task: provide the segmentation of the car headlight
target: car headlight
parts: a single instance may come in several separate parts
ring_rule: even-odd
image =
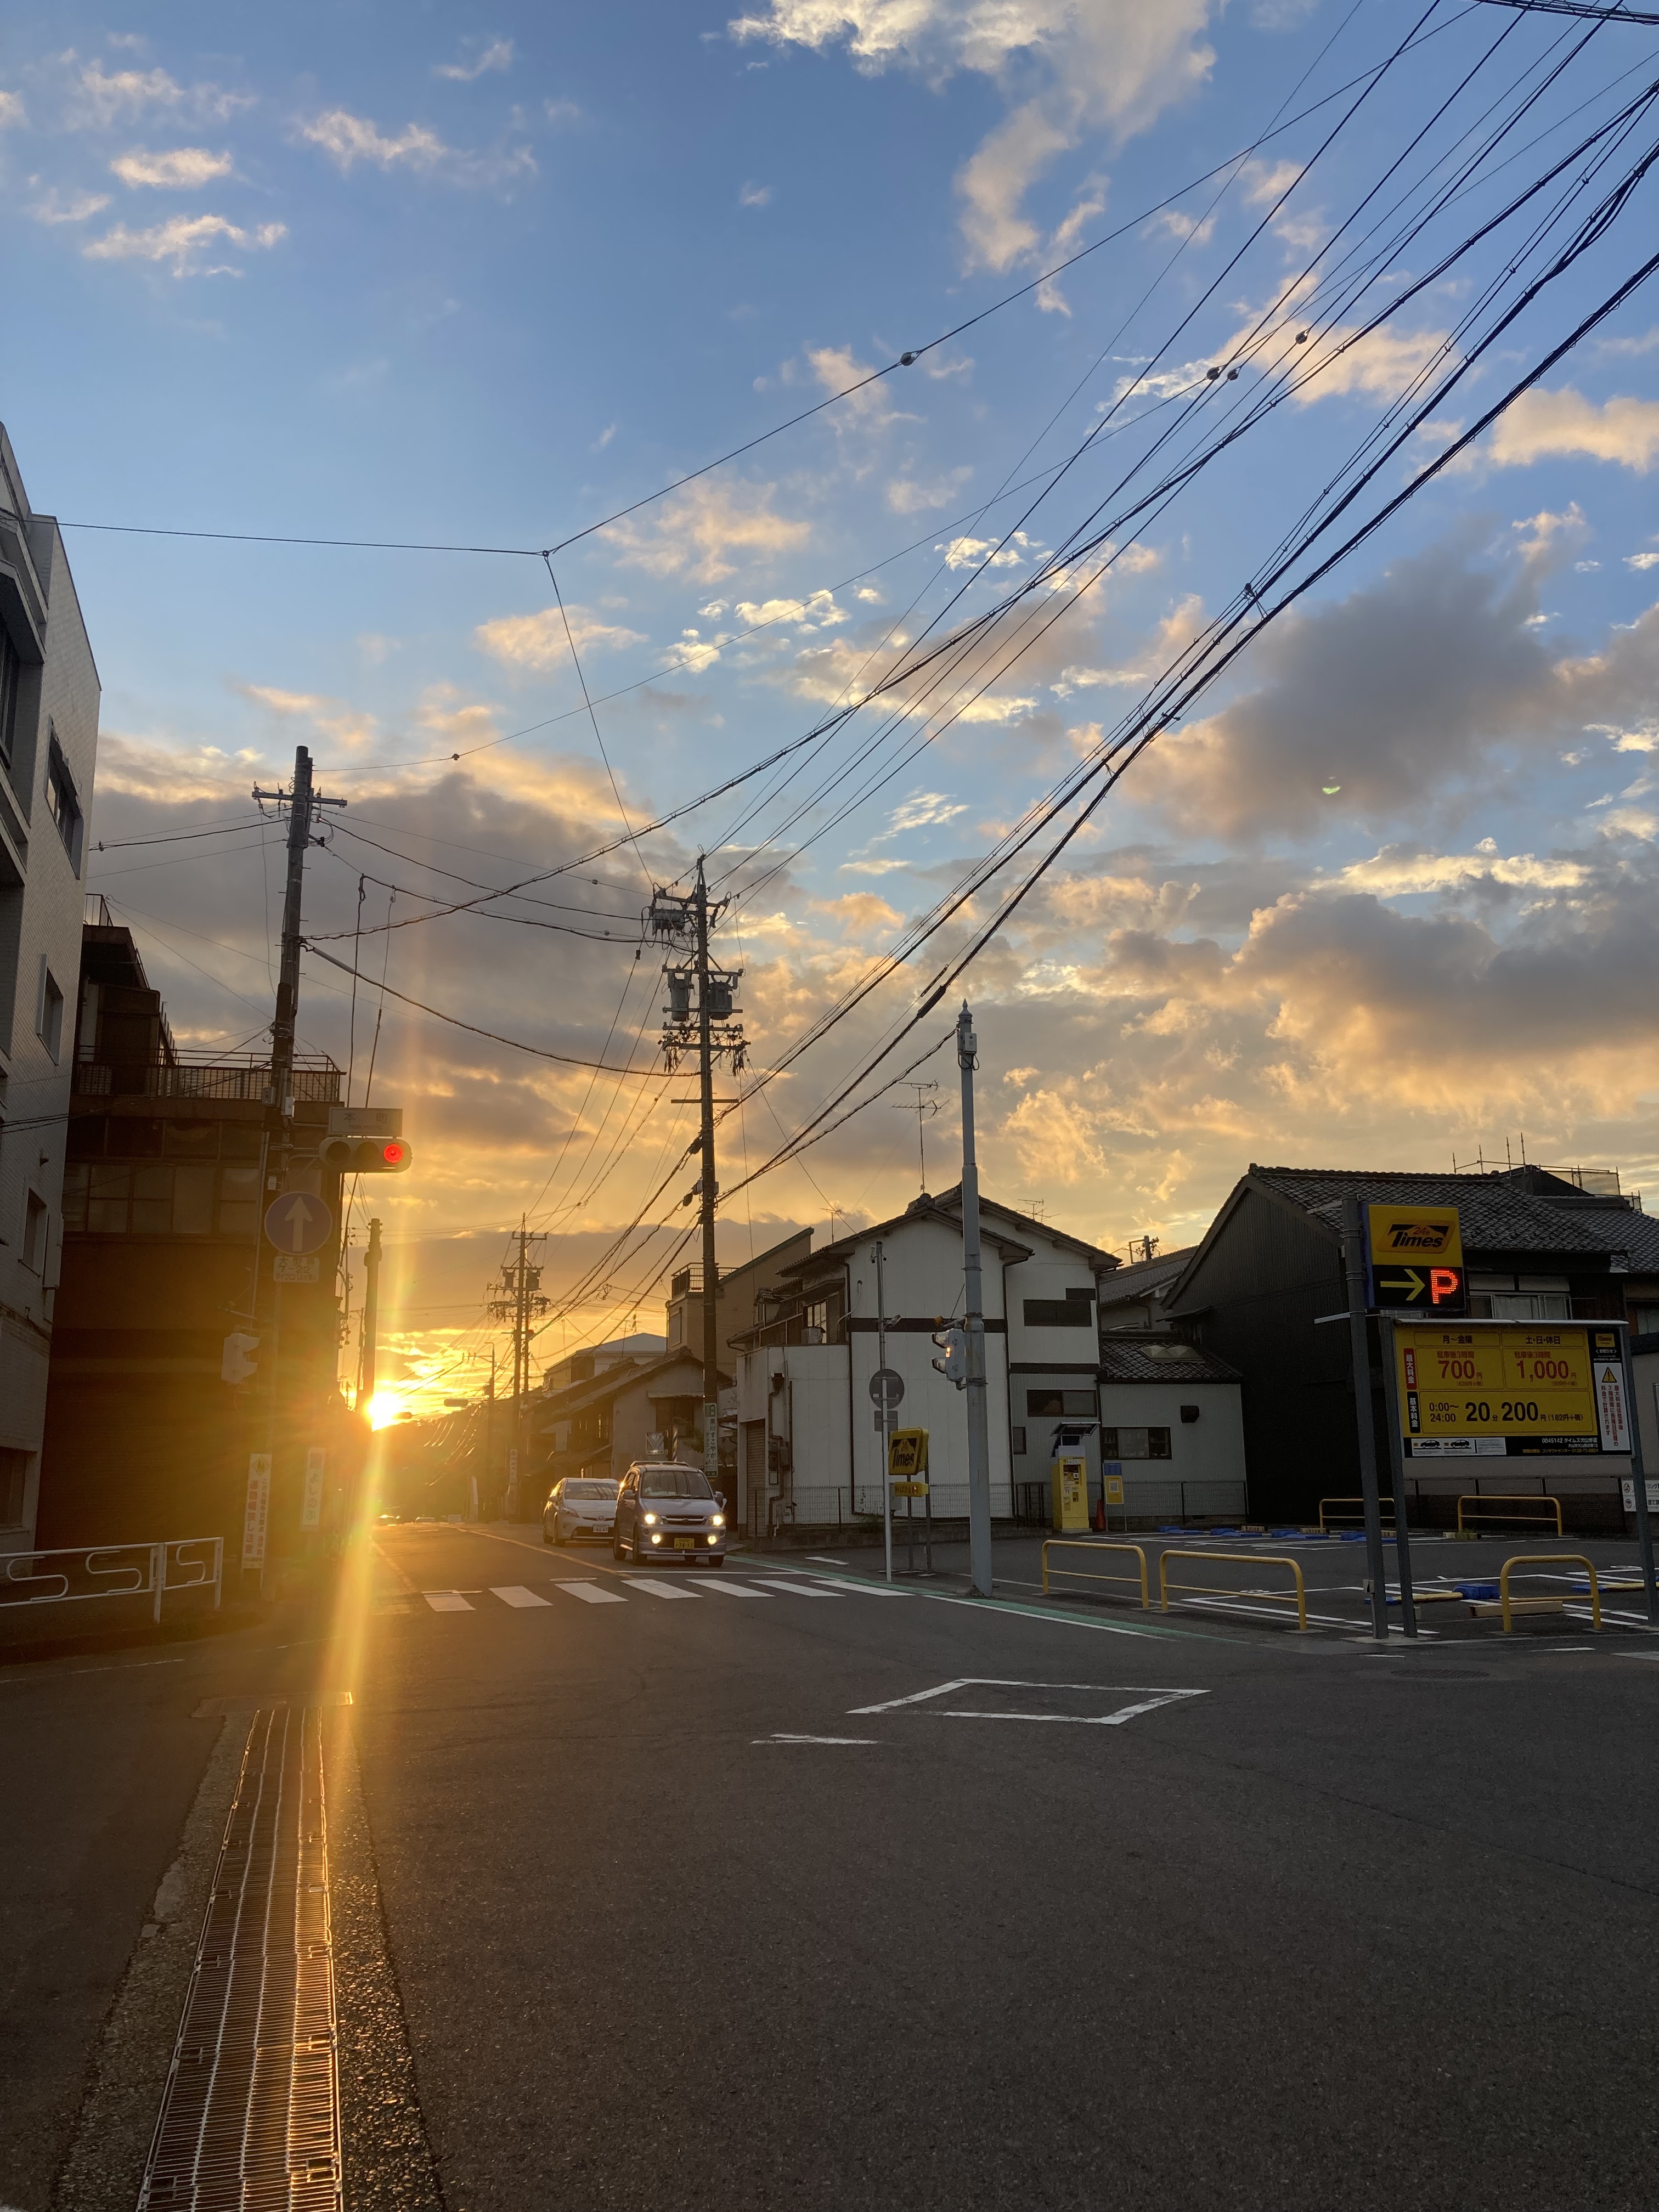
[[[654,1513],[647,1512],[642,1516],[644,1524],[647,1527],[656,1526],[658,1517]]]
[[[663,1540],[660,1532],[652,1534],[650,1540],[654,1545],[659,1545]]]
[[[722,1514],[717,1513],[711,1517],[710,1526],[717,1529],[723,1528],[726,1525],[725,1517]]]

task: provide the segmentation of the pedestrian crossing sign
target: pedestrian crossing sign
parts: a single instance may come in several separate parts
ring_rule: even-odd
[[[912,1480],[927,1472],[928,1464],[928,1431],[923,1428],[894,1431],[889,1438],[888,1470],[890,1479]]]

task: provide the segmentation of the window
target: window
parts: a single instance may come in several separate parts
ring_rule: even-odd
[[[1646,1334],[1659,1333],[1659,1305],[1644,1304],[1632,1306],[1630,1312],[1630,1325],[1633,1334]]]
[[[639,1479],[641,1496],[650,1499],[682,1498],[709,1498],[713,1494],[706,1476],[700,1471],[685,1467],[658,1468],[643,1469]]]
[[[63,1189],[64,1223],[66,1231],[82,1231],[86,1226],[88,1190],[90,1169],[88,1164],[71,1163],[65,1169]],[[70,1129],[72,1137],[77,1124],[71,1122]]]
[[[1024,1425],[1015,1425],[1011,1428],[1011,1446],[1012,1455],[1017,1457],[1024,1456],[1027,1451],[1026,1431]]]
[[[13,763],[19,695],[22,663],[16,647],[4,625],[0,623],[0,762],[9,772]]]
[[[1026,1393],[1026,1410],[1028,1418],[1094,1418],[1098,1411],[1093,1389],[1066,1389],[1043,1388],[1028,1389]]]
[[[64,1006],[64,994],[42,957],[40,964],[39,999],[37,1012],[37,1032],[53,1061],[58,1060],[62,1042]]]
[[[47,808],[72,865],[79,873],[82,844],[82,811],[75,783],[54,732],[51,731],[46,792]]]
[[[46,1262],[49,1212],[45,1201],[31,1190],[27,1196],[21,1264],[31,1273],[43,1273]]]
[[[218,1233],[222,1236],[252,1236],[257,1226],[261,1177],[258,1166],[225,1166],[219,1170]]]
[[[830,1312],[830,1303],[827,1298],[805,1304],[803,1312],[803,1335],[805,1342],[822,1344],[829,1340]]]
[[[1121,1426],[1102,1430],[1101,1446],[1103,1458],[1123,1461],[1168,1460],[1172,1457],[1171,1432],[1168,1426],[1133,1427]]]
[[[1027,1298],[1024,1302],[1024,1320],[1026,1327],[1061,1328],[1090,1328],[1093,1320],[1093,1294],[1086,1290],[1068,1290],[1062,1299]]]

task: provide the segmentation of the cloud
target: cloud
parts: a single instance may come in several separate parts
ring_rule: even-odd
[[[473,642],[491,656],[511,665],[542,671],[569,663],[570,649],[563,617],[556,605],[535,613],[495,618],[475,628]],[[572,605],[565,610],[578,653],[585,653],[644,643],[643,635],[622,626],[604,622],[583,608]]]
[[[255,104],[251,95],[233,93],[210,82],[199,82],[186,88],[160,67],[148,71],[125,70],[106,73],[96,61],[81,67],[65,116],[71,128],[101,130],[147,112],[161,110],[222,120]]]
[[[910,793],[895,806],[888,827],[870,840],[872,845],[879,844],[915,829],[945,823],[969,811],[967,802],[956,802],[947,794],[920,790]]]
[[[514,53],[514,42],[509,39],[495,39],[471,62],[458,62],[434,65],[433,74],[440,78],[463,82],[473,82],[489,71],[506,71],[511,68]]]
[[[745,207],[760,208],[767,206],[774,198],[774,187],[769,185],[763,185],[746,181],[738,193],[738,204]]]
[[[1649,551],[1624,556],[1625,565],[1637,571],[1645,571],[1659,565],[1659,553]]]
[[[234,163],[229,153],[215,153],[201,148],[183,148],[158,151],[135,149],[110,161],[110,168],[129,187],[153,187],[170,189],[193,189],[231,173]]]
[[[733,39],[825,51],[842,46],[861,75],[906,69],[937,88],[961,71],[988,78],[1012,106],[957,173],[967,265],[1000,270],[1032,254],[1042,242],[1040,229],[1023,211],[1026,193],[1057,158],[1097,132],[1121,140],[1151,125],[1165,106],[1195,88],[1207,75],[1214,56],[1200,37],[1209,14],[1207,0],[772,0],[766,11],[737,18],[728,26]]]
[[[375,717],[324,695],[290,692],[281,688],[240,683],[234,686],[242,697],[283,720],[301,719],[349,751],[374,742],[379,733]]]
[[[735,556],[773,555],[805,544],[810,526],[779,514],[770,504],[776,489],[773,484],[720,484],[703,479],[661,503],[648,515],[611,525],[600,533],[620,562],[659,576],[686,576],[705,584],[717,583],[738,572]]]
[[[301,139],[321,149],[345,174],[362,161],[386,173],[401,170],[431,175],[452,183],[490,187],[537,173],[537,165],[527,146],[480,155],[451,148],[429,128],[412,121],[396,135],[386,135],[371,121],[341,107],[323,112],[299,127]]]
[[[26,109],[21,94],[0,88],[0,129],[22,126],[27,121]]]
[[[1569,386],[1553,391],[1534,390],[1523,394],[1494,425],[1486,447],[1487,459],[1500,465],[1525,465],[1549,457],[1578,456],[1616,463],[1644,474],[1659,459],[1659,401],[1616,396],[1598,405]]]
[[[1508,858],[1498,854],[1494,841],[1488,839],[1474,853],[1462,854],[1435,853],[1406,847],[1386,847],[1370,859],[1348,864],[1328,883],[1346,890],[1369,891],[1382,898],[1462,890],[1474,884],[1488,883],[1507,888],[1531,890],[1576,890],[1590,879],[1593,871],[1585,862],[1565,858],[1540,859],[1529,853]]]
[[[52,226],[84,222],[110,204],[109,195],[82,191],[66,196],[53,189],[45,192],[40,198],[30,205],[28,212],[35,222]]]
[[[86,258],[171,261],[174,276],[241,273],[231,264],[204,265],[200,256],[220,243],[241,250],[270,249],[287,235],[287,226],[278,222],[266,223],[249,231],[218,216],[204,215],[192,217],[179,216],[145,230],[131,231],[123,223],[82,249]]]
[[[896,478],[887,484],[884,499],[890,511],[902,515],[932,512],[957,502],[963,486],[973,474],[972,466],[963,465],[950,471],[926,484],[908,477]]]

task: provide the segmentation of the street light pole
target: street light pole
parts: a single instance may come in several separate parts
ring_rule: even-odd
[[[961,1081],[963,1143],[962,1196],[965,1316],[970,1586],[974,1595],[990,1596],[993,1586],[989,1492],[986,1352],[982,1298],[978,1188],[975,1139],[973,1081],[978,1048],[970,1011],[965,1000],[957,1022],[957,1039]]]
[[[1387,1587],[1372,1407],[1362,1205],[1358,1196],[1351,1194],[1343,1200],[1343,1255],[1346,1284],[1354,1406],[1374,1636],[1384,1644],[1388,1641]]]

